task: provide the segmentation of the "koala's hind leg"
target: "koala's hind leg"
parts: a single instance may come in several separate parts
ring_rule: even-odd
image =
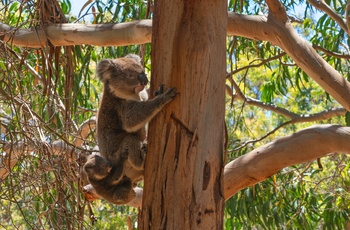
[[[124,154],[127,153],[127,161],[132,165],[134,169],[139,170],[143,170],[144,166],[145,156],[147,148],[147,144],[145,142],[141,142],[139,138],[136,134],[130,134],[125,137],[122,142],[120,151],[124,152]]]
[[[124,177],[120,184],[115,187],[113,193],[113,203],[118,204],[125,204],[129,202],[135,198],[136,196],[134,189],[133,191],[133,186],[131,181],[129,178],[125,177]]]
[[[114,166],[113,166],[111,171],[110,172],[109,180],[112,185],[118,184],[121,180],[123,178],[124,172],[123,168],[123,164],[118,164]]]

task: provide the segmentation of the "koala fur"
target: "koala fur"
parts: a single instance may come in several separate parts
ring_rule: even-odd
[[[103,95],[100,104],[97,117],[97,139],[101,156],[107,159],[113,167],[123,167],[123,183],[125,183],[125,189],[133,190],[125,181],[127,177],[131,182],[133,188],[137,183],[143,179],[144,163],[146,151],[146,124],[168,103],[176,96],[176,92],[174,88],[170,88],[166,92],[162,92],[153,99],[149,100],[145,87],[148,83],[147,77],[141,64],[140,57],[132,54],[122,58],[101,60],[98,64],[96,69],[97,75],[104,84]],[[107,177],[114,178],[119,177],[119,170],[117,175]],[[125,201],[129,200],[130,196]]]
[[[127,203],[132,200],[136,196],[132,188],[132,183],[130,179],[123,176],[123,161],[120,161],[118,165],[113,165],[107,160],[99,155],[93,154],[88,157],[85,165],[84,166],[84,170],[88,177],[90,183],[98,194],[108,201],[114,204],[119,205]]]

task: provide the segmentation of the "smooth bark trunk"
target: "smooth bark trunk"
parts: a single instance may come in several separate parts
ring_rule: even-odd
[[[183,0],[171,1],[164,0],[155,2],[155,13],[153,23],[152,46],[152,86],[155,87],[164,82],[167,87],[175,87],[179,93],[173,102],[159,115],[150,123],[149,134],[149,147],[146,161],[145,182],[142,211],[139,216],[140,229],[222,229],[224,201],[223,193],[224,119],[225,91],[225,48],[227,13],[227,2],[207,0],[203,1],[187,1]]]

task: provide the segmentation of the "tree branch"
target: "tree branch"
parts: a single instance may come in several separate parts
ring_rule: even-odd
[[[76,137],[73,141],[73,145],[77,147],[81,147],[83,143],[88,136],[91,132],[91,131],[95,129],[97,121],[96,117],[94,116],[82,123],[77,133]]]
[[[349,143],[350,135],[350,127],[335,125],[317,125],[301,130],[291,135],[280,138],[256,149],[232,161],[225,166],[224,175],[224,196],[226,200],[242,189],[253,185],[266,179],[286,167],[305,162],[312,161],[333,152],[345,153],[350,154],[350,147]]]
[[[285,23],[288,21],[288,17],[283,5],[277,0],[266,0],[267,6],[268,4],[269,11],[268,15],[274,18],[283,23]]]
[[[284,52],[282,52],[277,55],[266,59],[257,59],[252,61],[251,63],[257,60],[260,60],[260,63],[256,64],[250,64],[246,66],[239,68],[233,71],[232,71],[226,75],[226,78],[228,78],[233,75],[237,73],[246,69],[252,68],[255,67],[259,67],[273,60],[274,60],[278,59],[282,57],[287,54]]]
[[[228,18],[227,31],[228,35],[242,36],[251,39],[268,41],[283,48],[286,53],[292,57],[296,64],[313,79],[347,110],[350,111],[350,83],[318,54],[306,40],[299,36],[292,26],[288,21],[281,21],[271,13],[268,18],[265,16],[259,16],[245,15],[228,12]],[[47,27],[45,31],[51,43],[56,46],[89,44],[99,46],[117,46],[147,43],[151,41],[151,20],[142,20],[138,21],[124,23],[103,25],[56,24]],[[3,40],[14,45],[32,47],[38,48],[44,45],[46,40],[44,34],[41,30],[25,30],[21,29],[17,30],[5,24],[0,23],[0,36],[4,35]],[[279,1],[273,3],[274,10],[278,9],[283,10],[285,9],[275,6]]]
[[[339,53],[332,52],[320,46],[313,44],[312,46],[315,50],[319,50],[330,56],[332,56],[338,58],[346,59],[350,59],[350,55],[347,55]]]
[[[264,180],[286,167],[314,160],[333,152],[337,152],[350,154],[350,147],[348,144],[350,137],[350,127],[346,127],[337,125],[317,125],[301,130],[291,135],[280,138],[256,149],[232,161],[225,166],[224,173],[224,196],[226,200],[242,189],[251,186]],[[86,198],[91,201],[100,198],[90,184],[84,187],[84,193]],[[127,205],[135,207],[141,207],[143,189],[137,187],[136,190],[137,197]]]
[[[47,39],[55,46],[61,46],[80,45],[87,44],[97,46],[123,46],[135,44],[143,44],[151,41],[151,31],[152,21],[150,20],[146,19],[137,21],[114,24],[85,25],[81,24],[56,24],[47,26],[44,30],[38,29],[17,29],[3,23],[0,23],[0,36],[4,36],[3,40],[7,43],[19,46],[34,48],[38,48],[45,47]]]
[[[298,35],[289,22],[283,23],[272,17],[244,15],[237,14],[229,12],[227,31],[229,35],[241,36],[257,40],[265,40],[281,47],[294,61],[298,66],[312,78],[327,92],[347,110],[350,111],[350,83],[318,54],[307,41]]]
[[[72,152],[74,154],[71,160],[76,159],[78,155],[78,151],[73,147],[81,147],[83,140],[87,138],[90,133],[89,131],[95,127],[96,123],[96,118],[92,117],[81,125],[74,141],[73,140],[73,145],[69,145],[69,144],[62,140],[56,140],[51,143],[45,142],[41,143],[48,146],[51,151],[51,155],[61,155],[66,154],[66,156],[70,156]],[[26,142],[22,141],[18,141],[20,142],[5,145],[3,150],[7,154],[1,158],[0,163],[0,183],[6,178],[16,164],[20,157],[28,153],[37,150],[33,143]]]
[[[11,144],[7,144],[2,150],[7,154],[0,159],[0,183],[5,180],[8,175],[21,157],[36,150],[36,146],[32,143],[28,142],[21,141]],[[78,154],[71,145],[70,146],[61,140],[57,140],[50,144],[46,142],[41,143],[42,145],[46,145],[51,152],[52,155],[61,155],[73,153]]]
[[[83,186],[83,191],[85,199],[91,202],[98,199],[103,199],[102,197],[97,194],[95,190],[91,184],[90,184]],[[125,205],[128,205],[132,207],[139,208],[142,206],[142,200],[143,192],[143,188],[137,187],[134,188],[134,189],[136,196],[135,198]]]

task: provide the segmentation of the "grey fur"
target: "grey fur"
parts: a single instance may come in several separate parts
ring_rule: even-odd
[[[144,72],[143,68],[140,64],[141,60],[137,55],[130,54],[123,58],[102,60],[98,63],[96,71],[99,78],[104,84],[103,96],[99,108],[97,119],[97,139],[101,156],[109,161],[113,167],[122,167],[123,176],[121,182],[123,182],[125,191],[120,195],[126,204],[134,195],[133,191],[125,192],[127,189],[131,190],[137,183],[143,179],[144,165],[146,151],[147,147],[145,126],[160,110],[176,96],[176,92],[174,88],[170,88],[166,92],[162,92],[153,99],[149,100],[146,91],[144,87],[148,84],[148,80]],[[109,192],[99,191],[95,188],[98,193],[107,200],[114,200]],[[113,184],[115,187],[115,182],[112,183],[109,181],[103,185],[103,180],[99,182],[99,186],[107,189],[108,185]],[[108,180],[119,176],[112,176],[108,175]],[[119,187],[114,193],[122,190]],[[93,176],[90,172],[89,180]],[[131,181],[131,187],[127,180]],[[128,194],[127,198],[122,194]],[[93,168],[96,172],[98,167]]]

